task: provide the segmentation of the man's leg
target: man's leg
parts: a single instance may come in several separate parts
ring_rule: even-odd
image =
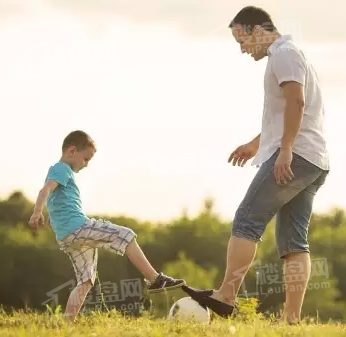
[[[218,314],[223,315],[223,311],[227,311],[227,307],[221,305],[217,302],[232,304],[236,297],[242,282],[252,262],[255,255],[257,242],[259,242],[266,226],[273,217],[287,203],[319,177],[321,170],[315,166],[307,162],[302,158],[296,155],[293,156],[291,168],[295,176],[293,180],[284,185],[278,185],[275,181],[273,173],[273,169],[278,153],[277,151],[269,160],[262,165],[251,184],[242,202],[237,211],[233,222],[232,235],[229,242],[227,261],[227,266],[223,282],[220,288],[211,294],[205,291],[198,291],[184,286],[184,289],[191,297],[208,306]],[[217,301],[211,301],[208,297],[213,299]]]
[[[310,219],[312,212],[314,198],[318,190],[325,183],[326,173],[322,173],[316,180],[288,203],[282,207],[277,216],[276,223],[276,240],[278,251],[280,258],[284,259],[284,275],[286,295],[286,300],[283,319],[290,323],[294,323],[301,320],[301,311],[311,271],[311,265],[308,240],[308,228]]]
[[[299,322],[301,318],[301,311],[306,290],[310,276],[311,267],[310,254],[307,252],[298,252],[296,253],[289,253],[285,259],[284,266],[284,273],[286,296],[286,300],[283,318],[283,320],[291,324],[294,323]]]
[[[255,255],[257,246],[256,242],[246,239],[234,236],[232,236],[229,241],[228,247],[227,258],[227,265],[225,275],[222,283],[218,291],[215,291],[211,297],[218,300],[223,302],[234,306],[234,303],[238,292],[242,282],[252,263]]]
[[[252,182],[242,202],[237,211],[233,222],[232,235],[229,242],[229,247],[227,255],[227,266],[223,282],[219,289],[213,293],[211,297],[218,300],[233,305],[241,285],[252,263],[256,253],[257,246],[267,225],[274,216],[278,213],[280,209],[300,192],[305,186],[306,182],[301,179],[299,181],[299,176],[304,177],[305,173],[298,167],[292,162],[292,169],[296,176],[296,180],[292,181],[285,185],[278,185],[275,181],[273,173],[273,169],[278,153],[276,153],[265,163],[261,167]]]

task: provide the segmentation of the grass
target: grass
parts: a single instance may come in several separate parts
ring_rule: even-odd
[[[89,336],[94,337],[100,336],[105,337],[117,336],[128,337],[154,337],[179,336],[184,337],[211,336],[230,337],[228,336],[251,337],[260,337],[265,336],[269,337],[290,336],[329,337],[346,335],[346,325],[328,324],[303,324],[299,326],[288,326],[271,324],[268,320],[262,320],[258,318],[248,321],[214,319],[209,325],[204,325],[191,322],[184,322],[180,323],[163,319],[150,319],[146,317],[136,318],[125,318],[115,311],[110,313],[97,313],[85,316],[80,316],[78,322],[73,324],[64,323],[58,316],[50,316],[46,314],[38,314],[32,313],[16,312],[10,315],[0,314],[0,336],[13,337],[25,337],[29,336],[42,337],[60,337],[64,336],[75,337]]]
[[[231,336],[248,337],[291,337],[298,336],[321,337],[346,336],[346,325],[333,323],[325,324],[319,324],[312,319],[296,326],[290,326],[278,324],[257,314],[255,309],[257,301],[253,299],[239,301],[240,311],[235,318],[226,320],[214,316],[210,324],[204,325],[200,323],[171,321],[166,319],[167,313],[172,303],[184,295],[178,291],[163,295],[156,295],[152,297],[156,309],[150,312],[144,312],[142,317],[126,317],[114,310],[107,313],[103,312],[91,312],[79,315],[76,323],[67,323],[62,320],[59,307],[54,312],[50,310],[51,314],[19,311],[15,311],[10,314],[0,310],[0,337],[64,337],[85,337],[109,337],[113,336],[130,337],[191,337],[210,336],[227,337]]]

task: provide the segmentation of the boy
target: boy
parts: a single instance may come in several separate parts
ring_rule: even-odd
[[[61,160],[50,168],[43,187],[39,193],[33,213],[29,221],[31,227],[37,228],[40,222],[43,223],[43,208],[46,201],[51,226],[56,235],[56,239],[61,249],[69,256],[74,269],[77,281],[77,286],[71,293],[67,303],[65,314],[65,319],[73,321],[78,314],[90,289],[94,285],[97,268],[97,248],[103,248],[121,256],[125,254],[138,270],[142,273],[146,280],[148,293],[157,292],[180,287],[184,285],[185,281],[181,279],[174,279],[156,271],[151,265],[136,242],[136,235],[131,229],[113,224],[108,221],[90,219],[83,213],[79,190],[75,182],[74,174],[86,167],[96,152],[95,142],[85,132],[77,130],[72,132],[64,139],[62,147],[62,155]]]

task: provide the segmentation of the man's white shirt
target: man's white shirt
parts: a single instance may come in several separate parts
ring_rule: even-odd
[[[251,165],[260,165],[271,157],[281,145],[281,140],[283,135],[284,117],[286,101],[280,83],[287,81],[296,81],[304,86],[305,105],[304,109],[304,113],[301,125],[293,146],[293,152],[301,156],[313,164],[324,170],[329,170],[329,158],[324,130],[324,108],[320,84],[316,72],[305,56],[301,49],[295,43],[290,35],[284,35],[274,41],[268,50],[268,61],[264,78],[264,105],[262,121],[262,126],[259,149]]]

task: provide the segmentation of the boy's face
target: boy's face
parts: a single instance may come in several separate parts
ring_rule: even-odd
[[[68,151],[69,151],[69,163],[73,171],[77,173],[84,168],[88,166],[89,161],[91,160],[94,155],[96,151],[93,147],[88,147],[82,150],[78,151],[73,145]]]

